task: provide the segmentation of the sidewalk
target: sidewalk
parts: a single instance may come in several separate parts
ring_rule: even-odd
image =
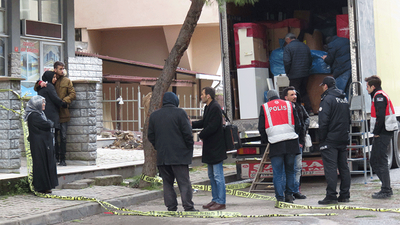
[[[27,195],[9,196],[0,196],[0,224],[54,224],[93,215],[98,214],[104,211],[101,206],[97,203],[82,201],[72,201],[56,199],[41,198],[28,193]],[[94,198],[106,201],[118,207],[125,207],[130,205],[152,200],[162,197],[162,191],[150,191],[121,186],[93,186],[88,188],[76,190],[72,189],[54,189],[52,194],[62,196],[81,196]],[[58,166],[57,169],[59,175],[78,173],[84,171],[93,171],[111,168],[117,168],[134,165],[141,165],[144,161],[143,150],[135,150],[107,149],[99,148],[97,154],[98,154],[97,165],[93,166],[88,166],[68,165],[65,167]],[[209,179],[205,168],[190,173],[192,184],[198,184],[203,183]],[[0,179],[6,179],[26,176],[27,172],[26,165],[26,159],[22,159],[21,174],[4,174],[0,173]],[[235,167],[230,165],[225,174],[235,177]],[[201,157],[201,148],[195,148],[194,157]]]
[[[97,203],[93,202],[61,200],[36,197],[32,194],[13,196],[0,196],[0,224],[8,224],[12,225],[23,224],[57,224],[98,214],[103,215],[104,209]],[[375,212],[355,210],[334,210],[280,209],[274,208],[274,202],[244,198],[227,195],[227,212],[239,212],[244,215],[288,214],[309,213],[338,213],[340,216],[320,217],[315,216],[283,218],[278,217],[272,218],[262,218],[254,220],[255,224],[266,224],[266,220],[277,223],[283,220],[305,224],[374,224],[378,223],[397,224],[399,214],[391,212]],[[52,194],[64,196],[81,196],[95,198],[106,201],[118,207],[129,207],[133,209],[144,211],[166,211],[162,200],[162,191],[150,191],[120,186],[93,186],[88,188],[76,190],[70,189],[54,189]],[[358,207],[389,208],[398,208],[400,201],[400,169],[391,169],[392,186],[394,190],[394,195],[391,199],[383,200],[374,200],[370,196],[379,189],[380,183],[376,181],[376,175],[369,184],[364,184],[362,176],[352,177],[351,202],[342,205]],[[100,168],[137,163],[128,161],[139,155],[138,150],[122,150],[98,149],[98,166],[76,166],[58,167],[59,173],[66,173],[70,171],[86,170],[90,167]],[[307,195],[307,200],[295,200],[295,204],[318,206],[317,201],[324,197],[326,185],[324,179],[320,177],[306,178],[302,185],[302,193]],[[204,184],[208,182],[207,168],[202,167],[190,173],[192,184]],[[205,211],[200,205],[209,202],[211,193],[198,190],[194,195],[195,208]],[[222,219],[216,218],[201,220],[207,223],[221,223],[228,224],[234,221],[241,221],[240,225],[251,220],[247,218],[234,218]],[[228,183],[236,177],[235,165],[227,165],[224,172]],[[180,223],[197,223],[201,222],[191,218],[175,218]],[[273,197],[274,193],[266,193],[266,195]],[[141,158],[136,158],[137,162],[143,162]],[[182,210],[180,203],[178,210]],[[0,178],[6,175],[0,174]],[[121,154],[126,156],[121,158]],[[133,216],[132,221],[136,220]],[[248,188],[242,190],[248,191]]]

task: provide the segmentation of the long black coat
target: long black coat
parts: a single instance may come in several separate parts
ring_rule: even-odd
[[[192,128],[205,128],[200,132],[199,137],[203,140],[202,159],[202,163],[212,164],[216,164],[228,158],[227,157],[224,136],[223,125],[223,121],[221,108],[217,101],[212,100],[209,105],[205,107],[204,112],[203,119],[198,121],[192,121]]]
[[[349,104],[343,92],[335,87],[331,87],[322,94],[318,116],[319,127],[318,131],[320,143],[320,150],[324,149],[326,145],[338,147],[345,147],[349,142],[349,132],[351,121],[350,115]]]
[[[58,97],[57,93],[53,84],[49,83],[48,82],[47,87],[43,88],[39,88],[38,93],[40,95],[44,97],[46,101],[46,107],[44,111],[45,114],[47,118],[54,122],[54,124],[55,128],[59,129],[59,122],[60,120],[59,115],[60,107],[62,107],[63,101]]]
[[[188,117],[186,113],[183,109],[176,107],[179,105],[179,101],[176,96],[176,95],[171,92],[165,92],[163,99],[163,107],[151,114],[149,119],[148,138],[156,150],[157,152],[157,165],[187,165],[191,164],[193,156],[193,144],[194,144],[191,125]]]
[[[52,123],[43,119],[39,113],[33,112],[29,116],[27,121],[28,123],[30,147],[32,155],[33,165],[33,185],[36,191],[42,191],[54,189],[58,184],[57,171],[56,166],[55,155],[53,143],[53,136],[50,130]]]

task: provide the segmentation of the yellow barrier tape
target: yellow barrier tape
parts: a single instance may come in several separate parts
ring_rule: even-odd
[[[254,199],[267,200],[272,201],[276,201],[276,199],[277,198],[264,195],[238,190],[235,189],[240,189],[245,188],[250,186],[252,184],[246,183],[241,183],[243,184],[238,184],[226,185],[226,194],[241,197]],[[148,182],[158,182],[162,183],[162,179],[160,178],[156,178],[147,176],[143,174],[142,174],[140,178],[141,179]],[[211,191],[211,186],[209,185],[192,185],[192,188],[195,189],[205,191]]]
[[[206,218],[222,218],[245,217],[249,218],[258,217],[280,217],[303,216],[332,216],[337,214],[333,213],[323,214],[319,213],[313,214],[278,214],[256,215],[243,215],[237,212],[215,211],[182,212],[168,211],[150,211],[146,212],[117,207],[107,202],[99,200],[95,198],[90,198],[82,196],[61,196],[50,194],[46,194],[35,191],[33,185],[32,158],[29,141],[27,139],[29,132],[27,124],[23,119],[24,109],[23,100],[18,93],[9,89],[0,89],[0,92],[11,91],[17,96],[21,103],[21,112],[9,109],[0,104],[1,108],[11,111],[19,115],[23,129],[25,149],[26,153],[29,185],[30,189],[36,196],[40,197],[67,200],[72,200],[96,202],[102,206],[106,210],[116,215],[131,215],[142,216],[165,217],[183,217]],[[243,197],[245,196],[258,199],[271,200],[276,199],[271,197],[251,193],[235,190],[247,187],[250,185],[248,184],[236,184],[232,185],[227,185],[227,194]],[[140,178],[149,182],[162,182],[162,179],[158,178],[154,178],[143,175]],[[195,189],[211,191],[211,185],[192,185]],[[116,212],[121,211],[123,212]]]
[[[295,204],[283,202],[276,202],[275,207],[285,209],[325,209],[344,210],[362,210],[367,211],[386,212],[394,212],[399,213],[400,209],[398,208],[394,209],[380,208],[370,208],[366,207],[350,206],[342,205],[322,206],[312,206]]]

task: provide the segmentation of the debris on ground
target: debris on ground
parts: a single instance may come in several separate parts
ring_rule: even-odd
[[[143,149],[143,144],[141,136],[141,132],[125,131],[105,132],[103,131],[101,134],[102,137],[107,138],[115,137],[116,139],[112,144],[104,147],[102,148],[119,149]]]

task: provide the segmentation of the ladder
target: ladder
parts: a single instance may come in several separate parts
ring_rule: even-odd
[[[268,144],[263,155],[262,159],[261,159],[259,167],[249,190],[249,192],[265,192],[268,190],[273,190],[273,182],[262,182],[261,174],[262,175],[271,175],[271,173],[269,172],[263,172],[265,165],[268,165],[272,163],[269,160],[268,162],[268,157],[270,144],[268,142]],[[267,186],[267,187],[261,190],[256,188],[259,186]]]
[[[351,174],[363,174],[365,185],[367,182],[367,175],[369,171],[371,176],[372,178],[372,170],[367,168],[370,168],[368,161],[370,157],[371,152],[370,141],[371,134],[368,130],[368,124],[366,112],[365,107],[365,97],[363,93],[362,83],[358,81],[351,83],[349,87],[349,99],[351,119],[350,130],[350,142],[347,147],[348,151],[348,164]],[[362,150],[362,158],[358,157],[355,157],[355,152]],[[356,145],[352,145],[353,137],[360,141]],[[363,165],[363,170],[358,169],[361,162]]]

